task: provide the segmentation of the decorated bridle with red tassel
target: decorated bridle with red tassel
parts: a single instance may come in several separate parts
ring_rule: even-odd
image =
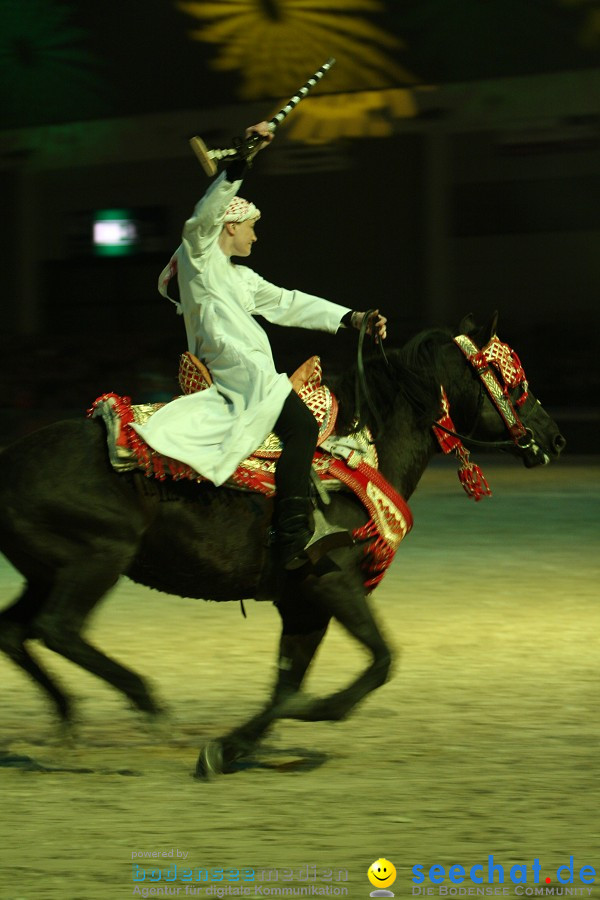
[[[470,454],[463,444],[463,439],[475,445],[490,447],[505,447],[515,445],[521,449],[527,449],[533,441],[532,433],[522,422],[518,410],[522,408],[528,397],[528,384],[524,370],[516,353],[494,334],[484,348],[479,349],[471,338],[463,334],[453,339],[479,377],[493,404],[502,418],[510,436],[510,440],[490,442],[477,441],[468,436],[460,435],[456,430],[450,414],[450,406],[445,390],[441,385],[442,414],[432,428],[443,453],[447,454],[454,452],[459,463],[458,477],[467,494],[477,501],[492,494],[480,467],[470,461]],[[518,399],[513,403],[509,392],[518,387],[522,389]]]

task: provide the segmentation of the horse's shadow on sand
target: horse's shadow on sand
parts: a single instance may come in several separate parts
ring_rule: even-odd
[[[259,769],[283,773],[302,773],[312,771],[323,765],[330,758],[325,754],[308,748],[286,748],[281,750],[271,749],[262,749],[260,756],[240,760],[232,764],[227,774]],[[38,773],[52,773],[109,774],[127,776],[142,776],[143,772],[126,769],[115,770],[80,767],[70,767],[48,766],[27,755],[13,752],[9,749],[0,749],[0,768],[9,768]]]
[[[283,773],[292,772],[302,773],[312,771],[322,766],[330,758],[327,754],[311,749],[295,747],[293,748],[273,749],[261,748],[260,757],[251,757],[232,763],[228,773],[233,774],[237,772],[255,769],[269,770]]]

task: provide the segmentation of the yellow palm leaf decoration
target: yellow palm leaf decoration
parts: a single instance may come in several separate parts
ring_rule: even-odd
[[[378,89],[415,83],[418,79],[397,60],[403,46],[399,40],[364,18],[382,10],[380,0],[219,0],[215,2],[186,0],[177,4],[178,8],[197,19],[201,25],[191,32],[192,39],[219,46],[218,55],[212,64],[215,69],[225,71],[238,70],[243,78],[239,96],[245,100],[291,94],[306,80],[307,72],[315,70],[330,56],[336,57],[337,64],[328,76],[328,90],[332,92]]]
[[[562,6],[573,8],[581,11],[584,17],[579,34],[579,39],[581,43],[586,49],[597,50],[600,46],[600,2],[597,0],[558,0]]]
[[[413,117],[418,111],[413,92],[402,88],[388,90],[351,93],[316,97],[300,108],[291,120],[286,132],[287,138],[309,144],[326,144],[340,137],[349,138],[382,137],[389,136],[392,132],[392,120]]]

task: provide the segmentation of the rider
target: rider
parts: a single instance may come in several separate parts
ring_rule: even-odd
[[[205,361],[214,382],[209,389],[176,399],[155,413],[145,426],[135,426],[146,442],[160,453],[184,462],[217,485],[221,485],[273,430],[284,445],[275,471],[277,540],[283,568],[296,569],[307,561],[303,552],[313,536],[310,524],[310,469],[318,435],[317,421],[294,391],[287,376],[276,372],[268,337],[254,317],[257,313],[273,323],[336,332],[341,324],[360,328],[364,314],[300,291],[282,289],[267,282],[248,267],[232,264],[232,257],[248,257],[257,238],[254,230],[261,213],[253,204],[237,195],[247,165],[238,159],[212,183],[183,227],[182,243],[159,278],[159,291],[166,297],[169,280],[177,274],[181,301],[177,310],[184,315],[189,351]],[[246,136],[257,133],[265,138],[258,150],[268,145],[273,136],[265,121],[247,129]],[[385,317],[378,315],[374,325],[379,338],[386,337]],[[321,547],[313,542],[311,549],[327,553],[326,540]]]

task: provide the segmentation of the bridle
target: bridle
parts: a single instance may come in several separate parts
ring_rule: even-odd
[[[474,447],[497,449],[516,447],[521,450],[528,450],[534,442],[533,432],[524,423],[522,417],[534,407],[537,401],[530,397],[525,372],[517,354],[494,334],[486,345],[480,350],[471,338],[463,334],[452,338],[479,377],[479,396],[476,415],[469,435],[458,434],[453,425],[448,427],[449,407],[446,400],[447,410],[443,401],[444,414],[434,425],[434,431],[438,429]],[[478,440],[471,436],[475,430],[480,416],[484,389],[487,393],[493,405],[501,417],[509,434],[509,439],[501,440]],[[520,396],[514,402],[511,397],[511,390],[520,389]],[[443,397],[445,393],[442,387]]]
[[[517,448],[521,453],[535,446],[534,432],[522,421],[538,402],[529,393],[527,378],[517,354],[494,333],[481,350],[467,334],[461,334],[452,339],[478,377],[479,392],[475,416],[469,434],[464,435],[457,431],[450,414],[450,404],[444,387],[440,385],[442,414],[431,428],[444,454],[454,453],[459,463],[458,477],[468,495],[477,500],[492,493],[479,466],[471,462],[468,448],[503,449]],[[363,421],[363,399],[377,428],[371,440],[375,442],[383,430],[384,424],[370,393],[365,371],[363,357],[364,338],[375,310],[369,310],[364,315],[359,332],[355,386],[355,406],[358,424]],[[480,419],[486,394],[503,421],[509,436],[507,440],[482,440],[472,437]],[[380,339],[377,343],[387,366],[390,366]],[[512,398],[518,390],[518,398]]]
[[[529,449],[533,442],[533,433],[523,422],[519,412],[523,413],[529,398],[528,384],[523,367],[516,353],[494,334],[483,348],[479,349],[469,336],[463,334],[452,338],[479,377],[480,388],[475,419],[468,435],[459,434],[452,424],[448,426],[449,404],[442,386],[442,403],[444,414],[432,425],[451,436],[474,447],[498,449],[516,446],[522,450]],[[368,310],[363,317],[359,333],[357,355],[357,367],[355,383],[355,408],[359,422],[363,421],[363,398],[376,426],[375,441],[383,429],[383,421],[372,398],[366,376],[363,357],[363,343],[371,320],[375,314],[375,310]],[[480,417],[484,393],[483,388],[487,392],[493,405],[500,415],[510,436],[507,440],[480,440],[472,437]],[[389,366],[382,341],[375,339],[385,364]],[[514,403],[509,392],[520,387],[520,395]]]
[[[529,393],[526,376],[517,354],[494,334],[483,348],[479,349],[471,338],[463,334],[453,339],[479,378],[479,394],[475,418],[468,436],[457,432],[450,415],[450,406],[444,387],[441,386],[442,415],[431,427],[443,452],[447,454],[454,452],[459,462],[458,476],[467,494],[476,500],[491,495],[491,490],[479,466],[470,461],[469,451],[462,442],[471,446],[492,449],[516,448],[523,452],[535,444],[533,432],[524,424],[522,418],[538,403]],[[509,440],[479,440],[472,437],[480,418],[485,391],[502,419],[509,434]],[[517,389],[520,394],[514,402],[511,396]]]

